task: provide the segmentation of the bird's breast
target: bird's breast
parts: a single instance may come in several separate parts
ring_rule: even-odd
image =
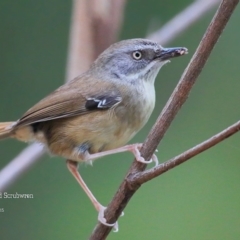
[[[132,90],[127,96],[126,95],[123,101],[116,110],[116,114],[118,117],[122,126],[126,128],[126,131],[129,135],[132,131],[131,138],[145,125],[149,118],[150,117],[155,105],[155,91],[154,86],[152,83],[144,81],[142,86],[141,86],[137,89]]]

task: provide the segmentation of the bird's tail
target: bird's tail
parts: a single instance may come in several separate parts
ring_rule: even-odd
[[[12,133],[12,129],[13,131],[12,127],[14,123],[15,122],[0,122],[0,139],[2,139],[10,137]]]

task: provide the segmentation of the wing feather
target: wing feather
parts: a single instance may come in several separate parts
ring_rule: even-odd
[[[62,86],[46,97],[27,111],[18,121],[17,126],[29,125],[38,122],[42,122],[56,119],[76,116],[84,114],[88,114],[94,111],[98,110],[105,110],[112,107],[122,101],[121,95],[117,88],[108,82],[102,81],[99,83],[100,80],[96,81],[89,81],[89,85],[83,84],[81,83],[84,81],[90,80],[80,77]],[[89,101],[92,101],[93,99],[97,101],[95,105],[91,102],[91,106],[89,109]],[[97,84],[102,87],[94,87],[91,85],[96,85]]]

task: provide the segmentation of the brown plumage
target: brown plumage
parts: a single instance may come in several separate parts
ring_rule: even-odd
[[[99,219],[104,225],[113,226],[112,224],[107,224],[103,216],[104,207],[97,201],[83,181],[77,170],[77,162],[88,161],[110,154],[126,151],[131,151],[134,155],[137,161],[144,163],[149,163],[140,156],[139,148],[141,145],[137,144],[124,146],[145,124],[149,118],[153,110],[155,103],[155,95],[154,82],[159,70],[170,58],[183,55],[187,53],[187,49],[183,48],[173,48],[167,49],[163,48],[158,44],[148,40],[142,39],[134,39],[119,42],[113,45],[102,53],[92,65],[89,70],[73,80],[65,84],[56,90],[27,111],[18,121],[12,122],[0,123],[0,139],[8,137],[12,137],[22,141],[37,141],[42,143],[54,154],[67,158],[67,165],[69,169],[78,182],[83,188],[99,213]],[[152,158],[157,162],[155,154]]]

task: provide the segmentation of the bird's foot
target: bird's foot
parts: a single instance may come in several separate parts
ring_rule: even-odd
[[[159,164],[157,156],[154,154],[153,154],[151,159],[148,161],[145,160],[141,155],[139,150],[142,146],[142,144],[132,144],[134,145],[129,145],[129,151],[131,151],[134,155],[137,161],[145,164],[149,164],[153,162],[155,163],[155,167],[156,166]]]
[[[118,222],[112,223],[113,224],[107,223],[105,216],[104,218],[104,212],[106,208],[107,207],[105,207],[101,205],[99,211],[98,217],[98,221],[102,223],[102,224],[106,226],[113,227],[113,232],[118,232],[119,228],[118,227]],[[124,212],[122,212],[120,216],[124,216]]]

